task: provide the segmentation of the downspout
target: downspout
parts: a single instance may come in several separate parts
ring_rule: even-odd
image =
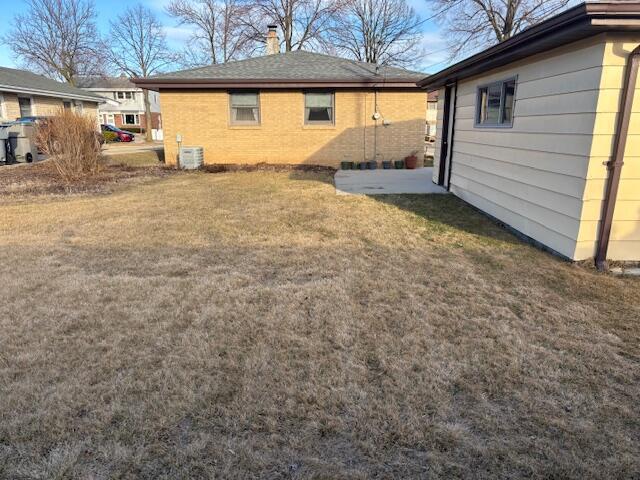
[[[451,135],[449,141],[449,153],[448,158],[449,168],[448,172],[446,190],[450,191],[451,186],[452,166],[453,154],[455,131],[455,127],[457,104],[457,90],[458,86],[456,80],[453,91],[454,98],[453,99],[453,108],[451,116]]]
[[[599,231],[595,262],[598,270],[607,270],[608,266],[606,261],[614,212],[624,158],[627,138],[640,61],[640,46],[637,46],[629,55],[625,69],[625,76],[621,94],[618,118],[616,124],[614,145],[612,159],[605,163],[608,172]]]

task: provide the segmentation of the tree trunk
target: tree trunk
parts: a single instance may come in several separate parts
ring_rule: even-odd
[[[152,118],[151,107],[149,97],[149,90],[143,90],[143,94],[145,111],[145,133],[146,141],[150,142],[153,140],[152,135]]]

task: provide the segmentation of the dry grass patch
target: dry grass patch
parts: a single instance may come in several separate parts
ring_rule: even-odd
[[[335,196],[329,175],[303,172],[255,173],[183,174],[98,196],[54,198],[5,206],[0,231],[0,280],[4,286],[0,316],[0,477],[26,478],[632,478],[640,469],[638,398],[640,391],[640,282],[569,265],[520,242],[451,196],[363,198]]]

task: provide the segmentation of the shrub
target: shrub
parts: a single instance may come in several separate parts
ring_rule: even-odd
[[[67,181],[74,181],[86,176],[94,175],[101,170],[102,164],[101,148],[99,141],[100,136],[96,129],[96,121],[94,117],[62,109],[58,114],[39,124],[36,130],[36,144],[43,153],[52,157],[53,161],[60,176]]]
[[[117,135],[115,132],[108,131],[104,131],[103,133],[103,137],[106,143],[111,143],[117,141],[118,136]]]
[[[144,133],[144,128],[136,127],[129,127],[126,125],[122,125],[120,128],[125,131],[138,134]]]

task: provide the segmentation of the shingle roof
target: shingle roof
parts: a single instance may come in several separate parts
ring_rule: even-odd
[[[0,91],[14,91],[22,93],[46,94],[58,96],[66,98],[77,98],[101,102],[105,99],[94,94],[75,87],[69,84],[56,81],[34,73],[23,70],[13,69],[5,67],[0,67]]]
[[[178,79],[186,81],[211,79],[222,80],[287,81],[304,80],[325,81],[393,81],[414,82],[423,78],[426,74],[393,67],[380,66],[377,73],[375,64],[357,61],[321,54],[303,51],[293,51],[208,66],[199,68],[168,73],[149,77],[148,81],[157,80]]]
[[[137,88],[135,84],[127,77],[123,76],[116,77],[96,76],[84,77],[78,79],[77,84],[78,88]]]

